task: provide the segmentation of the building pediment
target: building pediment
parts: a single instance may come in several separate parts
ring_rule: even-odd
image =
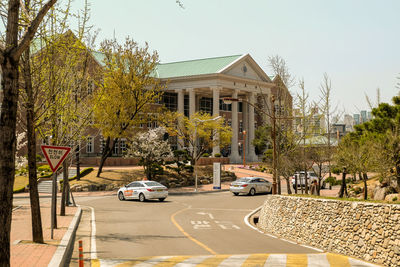
[[[271,82],[271,80],[262,69],[254,60],[249,54],[247,54],[242,56],[236,60],[219,71],[219,73],[242,78],[267,82]]]

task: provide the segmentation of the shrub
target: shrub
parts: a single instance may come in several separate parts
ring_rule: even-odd
[[[38,154],[36,154],[36,162],[41,162],[42,160],[42,156]]]
[[[42,166],[38,166],[37,171],[42,172],[51,172],[51,169],[49,165],[40,165]]]
[[[332,172],[333,173],[339,175],[341,172],[342,174],[342,169],[336,166],[334,168],[333,166],[331,170]]]
[[[220,153],[216,153],[214,156],[214,157],[219,158],[221,157],[221,154]]]
[[[393,201],[397,201],[398,198],[397,197],[393,197],[392,201],[395,202]]]
[[[211,156],[207,153],[203,153],[202,157],[208,157]]]

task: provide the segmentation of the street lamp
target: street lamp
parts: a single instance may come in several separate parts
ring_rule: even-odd
[[[198,190],[198,185],[197,168],[196,169],[197,161],[197,128],[198,124],[211,121],[215,121],[223,117],[219,116],[218,116],[216,117],[211,119],[203,120],[196,118],[193,119],[195,128],[194,134],[193,151],[194,164],[195,182],[195,192],[199,191]]]
[[[275,194],[277,193],[277,169],[276,171],[277,165],[276,144],[276,126],[275,105],[275,97],[273,94],[271,97],[272,107],[271,111],[272,115],[266,112],[253,104],[249,102],[245,99],[233,98],[222,98],[223,102],[226,104],[232,104],[232,102],[238,102],[240,101],[245,102],[262,113],[267,116],[272,120],[273,126],[271,130],[271,134],[273,142],[273,184],[272,182],[273,188],[272,193]],[[285,117],[287,118],[279,117],[279,119],[293,119],[290,117]],[[244,165],[245,163],[245,156],[244,158],[243,163]]]

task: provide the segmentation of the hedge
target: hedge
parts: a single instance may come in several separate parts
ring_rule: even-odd
[[[81,178],[87,175],[93,171],[93,167],[88,167],[90,168],[87,168],[80,172],[80,178]],[[74,176],[69,178],[68,180],[71,181],[77,179],[77,175]],[[60,179],[60,183],[63,183],[63,178],[61,181]]]

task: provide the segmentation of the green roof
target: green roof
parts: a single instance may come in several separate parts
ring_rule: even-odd
[[[229,65],[242,56],[243,55],[234,55],[232,56],[228,56],[211,58],[192,60],[176,62],[169,63],[159,64],[156,69],[156,77],[163,79],[164,78],[180,77],[198,75],[219,73],[218,72]]]

